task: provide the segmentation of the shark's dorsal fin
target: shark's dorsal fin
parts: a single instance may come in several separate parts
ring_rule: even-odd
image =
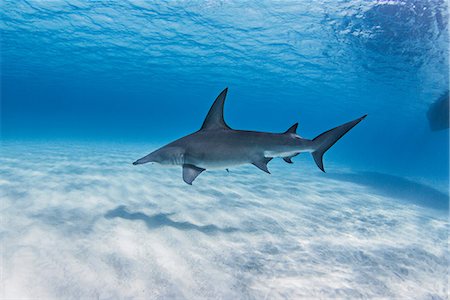
[[[230,129],[230,127],[225,123],[223,115],[224,105],[228,89],[229,88],[225,88],[219,95],[214,102],[209,111],[202,125],[201,130],[220,129]]]
[[[290,127],[285,133],[289,133],[296,134],[297,129],[298,125],[298,123],[296,123]]]

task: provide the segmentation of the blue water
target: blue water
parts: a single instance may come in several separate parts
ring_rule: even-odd
[[[431,131],[427,114],[430,105],[449,89],[448,32],[448,2],[443,0],[230,2],[218,1],[186,1],[153,3],[141,1],[1,1],[1,150],[0,179],[3,223],[0,234],[3,262],[2,297],[85,298],[184,298],[259,299],[336,297],[443,298],[447,296],[449,144],[448,130]],[[213,100],[225,87],[229,88],[224,116],[231,128],[275,132],[282,132],[298,121],[300,136],[311,139],[324,131],[365,114],[369,115],[325,154],[326,174],[320,173],[308,153],[294,158],[294,166],[275,160],[269,164],[270,176],[251,166],[202,173],[191,188],[183,183],[180,169],[166,169],[155,166],[132,166],[130,162],[175,139],[199,129]]]

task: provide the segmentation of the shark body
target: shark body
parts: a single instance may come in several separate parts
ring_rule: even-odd
[[[267,173],[269,173],[267,165],[273,158],[278,157],[282,158],[288,163],[292,163],[292,158],[302,152],[310,152],[319,168],[324,172],[323,159],[323,154],[346,133],[367,116],[366,115],[325,132],[311,140],[302,138],[296,133],[298,122],[283,133],[273,133],[239,130],[231,129],[226,123],[223,116],[224,104],[228,89],[226,88],[218,96],[211,107],[200,130],[170,143],[139,159],[132,164],[136,165],[153,162],[165,165],[171,165],[182,166],[183,172],[183,180],[188,184],[192,184],[198,175],[207,169],[221,169],[250,163]]]

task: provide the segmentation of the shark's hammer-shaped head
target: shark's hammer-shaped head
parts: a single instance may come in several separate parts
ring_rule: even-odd
[[[139,159],[132,164],[135,165],[142,164],[150,162],[158,163],[164,165],[183,165],[184,161],[184,149],[179,147],[167,146],[158,149],[144,157]]]

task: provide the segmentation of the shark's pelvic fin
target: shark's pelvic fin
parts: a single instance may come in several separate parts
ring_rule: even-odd
[[[267,165],[272,159],[272,158],[263,157],[263,158],[259,160],[252,163],[254,165],[263,171],[270,174],[270,170],[269,172]]]
[[[296,123],[290,127],[285,133],[289,133],[296,134],[298,133],[296,132],[298,127],[298,123]]]
[[[315,144],[316,150],[311,153],[318,167],[325,173],[323,162],[323,156],[326,151],[332,146],[344,135],[361,121],[368,115],[364,115],[364,116],[327,131],[314,138],[313,141]]]
[[[202,173],[205,169],[189,164],[183,164],[183,179],[187,184],[192,185],[192,183],[200,173]]]
[[[201,130],[220,129],[230,129],[230,127],[225,123],[223,115],[224,105],[228,89],[229,88],[225,88],[219,95],[214,102],[209,111],[202,125]]]
[[[291,164],[293,163],[291,159],[299,154],[299,153],[286,157],[283,157],[283,160],[288,163]]]

